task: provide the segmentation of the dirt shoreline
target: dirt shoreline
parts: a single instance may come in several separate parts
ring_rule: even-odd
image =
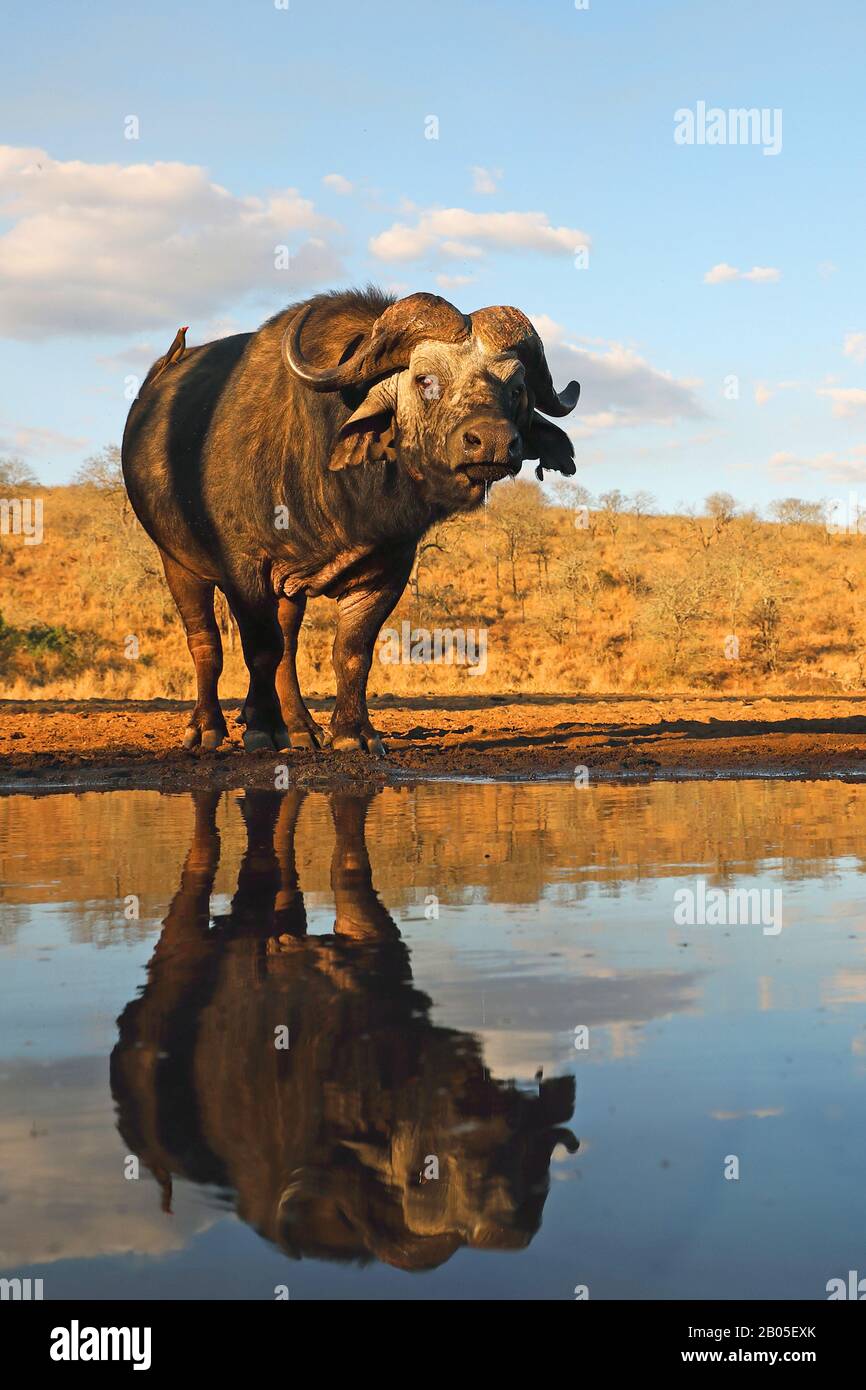
[[[382,698],[372,701],[373,720],[389,748],[387,760],[373,760],[359,753],[303,752],[244,754],[236,721],[238,702],[224,702],[231,742],[214,754],[185,753],[179,746],[188,703],[173,701],[0,701],[0,793],[116,787],[151,787],[169,791],[205,787],[274,787],[275,765],[287,766],[289,785],[317,786],[366,785],[427,778],[539,779],[569,777],[585,765],[590,779],[778,775],[809,777],[866,776],[866,696],[573,696],[526,694],[493,696]],[[327,724],[331,701],[310,700],[310,709]]]

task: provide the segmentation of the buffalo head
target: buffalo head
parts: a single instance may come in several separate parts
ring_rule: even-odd
[[[537,477],[545,467],[569,475],[575,473],[573,447],[566,433],[543,416],[564,416],[576,406],[580,388],[574,381],[560,394],[554,388],[541,340],[525,314],[508,306],[487,307],[466,316],[441,297],[420,292],[389,304],[369,326],[349,337],[337,362],[315,365],[305,352],[307,324],[311,343],[318,345],[314,318],[320,303],[314,301],[294,316],[283,337],[283,354],[290,372],[314,392],[341,392],[352,413],[342,422],[330,460],[332,470],[398,458],[412,475],[430,485],[455,508],[468,509],[480,503],[491,483],[518,472],[524,459],[538,460]]]

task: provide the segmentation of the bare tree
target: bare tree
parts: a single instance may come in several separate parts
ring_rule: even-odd
[[[558,503],[562,506],[574,511],[580,507],[591,507],[593,503],[593,495],[585,486],[572,479],[564,478],[560,476],[552,481],[551,486]]]
[[[697,543],[694,555],[706,550],[732,525],[736,511],[722,502],[713,503],[713,511],[709,510],[710,503],[715,499],[726,499],[733,504],[733,499],[727,494],[712,494],[705,505],[705,518],[698,517],[691,511],[686,513],[690,532]]]
[[[560,646],[564,644],[573,620],[571,608],[564,600],[560,599],[546,605],[540,620],[541,627],[556,645]]]
[[[753,647],[760,657],[763,670],[768,673],[776,671],[779,645],[779,631],[782,619],[781,609],[777,596],[771,593],[763,593],[757,599],[750,613],[750,621],[753,627]]]
[[[24,460],[18,456],[5,456],[0,458],[0,489],[8,491],[18,491],[41,487],[40,482],[36,474]]]
[[[625,508],[627,500],[624,494],[618,489],[613,489],[600,495],[599,499],[602,521],[613,539],[615,538],[619,528],[622,514]]]
[[[416,615],[420,613],[421,605],[421,571],[430,564],[434,552],[445,553],[446,547],[442,544],[444,528],[440,526],[432,529],[418,547],[409,582],[411,587],[415,603]]]
[[[536,483],[520,480],[501,490],[490,505],[489,514],[493,523],[503,538],[506,559],[510,565],[513,597],[518,597],[517,563],[522,555],[530,553],[543,527],[543,510],[546,506],[546,499]]]
[[[783,622],[784,607],[790,596],[790,589],[786,582],[779,555],[774,556],[767,554],[759,557],[754,601],[748,616],[752,631],[752,646],[759,659],[760,667],[767,673],[776,671],[778,661]]]
[[[632,595],[638,597],[649,589],[645,578],[644,567],[637,552],[630,550],[622,556],[619,567],[621,576]]]
[[[651,492],[644,490],[639,490],[631,496],[629,503],[629,509],[636,519],[640,520],[654,512],[657,505],[657,500]]]
[[[705,514],[713,520],[720,520],[725,524],[729,523],[736,513],[738,504],[731,494],[723,491],[715,491],[707,496],[704,503]]]
[[[771,518],[783,526],[820,526],[825,524],[825,508],[821,502],[810,502],[794,497],[774,500],[769,506],[768,511]]]
[[[678,670],[685,642],[692,629],[704,617],[709,588],[706,573],[692,570],[680,577],[664,576],[655,584],[649,614],[650,631],[667,647],[670,671]]]
[[[766,527],[751,517],[741,517],[732,531],[728,543],[722,551],[712,552],[715,558],[709,561],[713,586],[724,608],[730,635],[737,635],[746,595],[760,573],[762,566],[761,555],[767,545]]]
[[[574,606],[580,598],[592,603],[601,588],[599,557],[594,546],[585,546],[563,557],[558,567],[559,581],[572,595]]]
[[[102,491],[118,492],[124,488],[121,464],[121,449],[115,444],[108,444],[96,453],[87,457],[74,476],[73,483],[82,486],[92,487]]]

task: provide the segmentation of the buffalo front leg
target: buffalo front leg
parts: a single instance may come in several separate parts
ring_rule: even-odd
[[[321,748],[328,742],[329,736],[315,721],[306,706],[300,691],[296,666],[298,637],[306,606],[306,597],[289,598],[282,596],[278,604],[278,619],[283,637],[284,650],[276,674],[276,688],[291,746],[297,748]]]
[[[382,624],[392,611],[404,589],[410,571],[413,555],[403,558],[393,574],[377,588],[359,588],[351,590],[339,598],[337,627],[333,653],[337,690],[335,706],[331,721],[332,747],[337,751],[360,749],[380,758],[385,755],[384,744],[370,723],[366,697],[367,684],[376,639]]]
[[[223,663],[221,638],[214,614],[214,583],[195,577],[164,552],[160,552],[168,586],[183,621],[189,650],[195,666],[197,686],[196,703],[184,735],[183,746],[188,749],[201,745],[202,751],[213,751],[227,736],[227,729],[218,698],[218,683]]]
[[[240,722],[245,725],[243,740],[246,752],[282,750],[290,746],[288,731],[285,726],[275,685],[276,673],[284,654],[283,636],[277,617],[277,599],[263,591],[259,594],[242,594],[235,592],[227,595],[240,632],[243,653],[250,677],[249,690],[240,715]]]

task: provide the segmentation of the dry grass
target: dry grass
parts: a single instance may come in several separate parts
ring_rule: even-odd
[[[686,691],[842,693],[862,689],[866,672],[866,540],[860,536],[830,535],[820,522],[771,523],[750,514],[730,517],[639,516],[614,504],[581,511],[548,504],[535,483],[499,484],[485,512],[445,524],[425,539],[412,581],[389,625],[488,629],[488,670],[481,676],[450,664],[390,665],[374,662],[370,689],[377,693],[587,692]],[[109,483],[39,490],[44,500],[44,541],[28,547],[18,535],[0,536],[0,693],[11,697],[193,697],[192,670],[180,622],[164,583],[156,552],[137,524],[121,491]],[[311,696],[332,694],[331,647],[334,605],[320,598],[309,605],[299,660],[302,687]],[[219,601],[227,660],[221,688],[224,697],[243,697],[247,682],[238,639],[223,601]],[[129,636],[137,638],[138,658],[128,659]]]

